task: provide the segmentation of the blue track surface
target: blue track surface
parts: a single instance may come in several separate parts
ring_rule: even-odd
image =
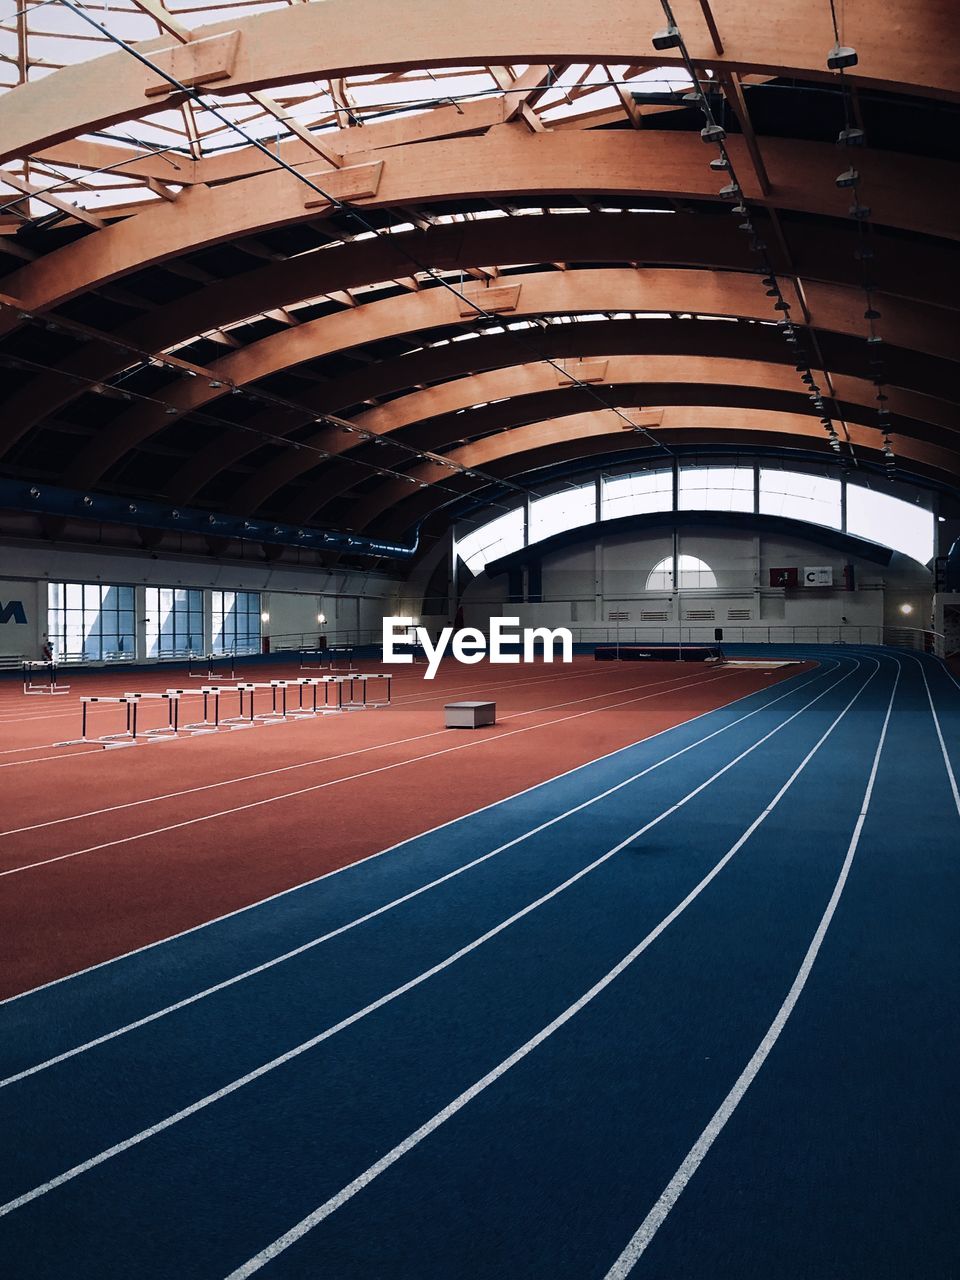
[[[819,649],[817,668],[319,881],[179,937],[0,1005],[0,1271],[14,1280],[186,1280],[193,1277],[589,1280],[624,1275],[689,1280],[958,1280],[960,810],[950,775],[960,774],[960,689],[939,663],[881,650]]]

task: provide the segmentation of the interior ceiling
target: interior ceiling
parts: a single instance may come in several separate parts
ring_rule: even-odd
[[[527,486],[564,463],[667,459],[673,450],[773,448],[835,466],[960,487],[958,264],[960,165],[960,20],[947,0],[848,0],[838,8],[840,42],[859,55],[842,77],[825,62],[835,40],[829,0],[780,0],[776,22],[759,22],[749,0],[677,0],[672,9],[686,48],[653,49],[652,37],[667,21],[660,0],[598,0],[517,6],[509,0],[328,1],[283,3],[132,0],[106,6],[22,0],[0,27],[0,477],[394,539],[444,527],[464,505]],[[727,142],[704,146],[690,66]],[[865,146],[837,147],[842,128],[863,129]],[[720,190],[735,175],[738,214]],[[853,167],[856,187],[837,187],[838,174]],[[727,155],[731,173],[709,164]]]

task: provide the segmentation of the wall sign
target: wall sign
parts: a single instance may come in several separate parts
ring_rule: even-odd
[[[0,624],[13,623],[21,625],[27,625],[25,606],[21,600],[10,600],[5,602],[0,599]]]
[[[833,586],[833,566],[806,566],[803,571],[803,584],[807,587]]]

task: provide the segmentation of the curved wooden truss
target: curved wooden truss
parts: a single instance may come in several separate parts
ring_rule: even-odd
[[[677,57],[652,50],[649,37],[664,23],[660,0],[559,0],[550,7],[467,0],[455,10],[431,0],[400,10],[386,0],[302,2],[207,25],[208,0],[171,12],[158,0],[124,0],[106,27],[142,54],[120,49],[35,79],[44,30],[33,12],[17,26],[19,84],[0,96],[0,363],[9,372],[0,399],[0,471],[262,515],[402,533],[455,498],[569,459],[663,446],[754,442],[822,450],[827,442],[744,234],[738,230],[683,90],[691,84]],[[960,23],[947,0],[846,0],[841,37],[860,55],[848,78],[870,145],[843,154],[817,121],[842,106],[825,58],[833,39],[828,6],[784,0],[767,22],[744,0],[675,0],[676,17],[719,119],[762,247],[797,326],[849,462],[876,460],[881,444],[876,363],[865,341],[877,314],[885,351],[884,412],[900,464],[940,483],[958,483],[958,167],[949,141],[959,122]],[[890,122],[924,98],[938,105],[917,148]],[[837,174],[852,156],[869,198],[868,237]],[[59,8],[60,38],[106,47],[108,36]]]

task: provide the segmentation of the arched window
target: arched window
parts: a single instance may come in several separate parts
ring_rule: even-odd
[[[678,558],[678,578],[677,589],[714,589],[717,585],[715,574],[705,562],[694,556],[682,553]],[[648,575],[645,590],[650,591],[670,591],[674,590],[673,575],[673,556],[668,556],[655,565]]]

